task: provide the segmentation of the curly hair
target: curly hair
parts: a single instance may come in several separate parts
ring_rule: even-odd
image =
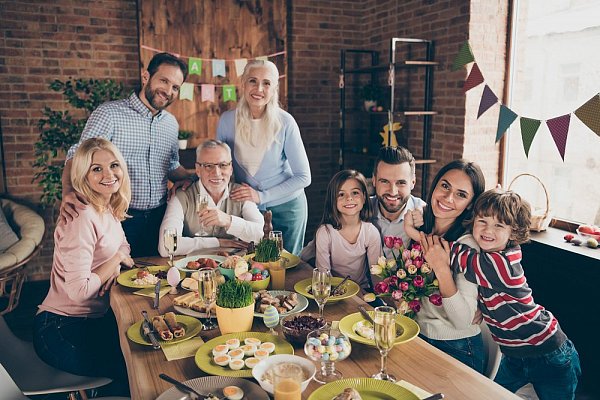
[[[495,189],[491,189],[481,194],[474,204],[473,211],[473,217],[465,222],[472,228],[474,220],[477,216],[494,217],[499,221],[511,227],[512,234],[508,242],[507,247],[512,247],[529,241],[529,231],[531,220],[531,208],[528,202],[515,192],[509,190]]]
[[[330,224],[337,230],[342,229],[340,213],[337,208],[338,193],[340,190],[342,185],[348,180],[353,179],[357,181],[363,196],[364,205],[360,213],[360,219],[363,221],[369,221],[373,214],[371,203],[368,198],[367,189],[367,183],[363,174],[355,170],[347,169],[338,172],[333,176],[328,185],[326,195],[323,214],[320,225]]]

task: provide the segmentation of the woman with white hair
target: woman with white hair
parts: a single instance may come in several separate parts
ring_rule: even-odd
[[[235,178],[243,186],[232,191],[229,197],[238,201],[252,201],[258,204],[261,210],[271,210],[273,214],[272,221],[274,229],[283,231],[284,246],[290,253],[298,254],[302,250],[308,215],[307,200],[303,189],[311,183],[311,174],[308,160],[297,123],[291,115],[280,108],[278,97],[279,73],[275,64],[269,61],[255,60],[248,63],[241,78],[241,88],[242,94],[235,110],[225,112],[221,117],[217,131],[217,139],[227,143],[232,150]]]

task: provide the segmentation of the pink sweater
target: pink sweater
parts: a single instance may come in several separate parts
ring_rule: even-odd
[[[39,307],[39,311],[48,311],[59,315],[97,317],[101,316],[107,311],[109,304],[109,294],[99,297],[98,293],[102,285],[100,277],[93,271],[115,255],[119,249],[129,255],[130,249],[120,222],[109,212],[98,214],[93,207],[89,206],[80,212],[78,217],[66,224],[61,221],[56,227],[54,235],[55,244],[49,291],[48,295]]]

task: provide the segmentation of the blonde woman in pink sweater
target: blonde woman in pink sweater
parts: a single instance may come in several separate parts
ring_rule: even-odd
[[[114,381],[101,394],[128,395],[127,374],[119,343],[119,337],[114,317],[109,308],[109,290],[120,271],[121,265],[132,266],[134,261],[129,257],[130,249],[120,223],[125,218],[131,195],[130,182],[125,161],[117,148],[109,141],[99,138],[85,140],[72,159],[71,179],[74,189],[89,200],[87,207],[81,211],[79,217],[66,224],[61,219],[57,224],[54,235],[55,244],[49,292],[39,309],[34,322],[34,345],[37,353],[45,362],[59,369],[78,375],[110,377]]]

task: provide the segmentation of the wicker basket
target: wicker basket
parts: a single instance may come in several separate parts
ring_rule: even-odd
[[[535,179],[542,187],[544,191],[546,199],[546,205],[545,209],[538,209],[532,210],[532,214],[530,228],[531,231],[536,231],[538,232],[546,230],[550,223],[552,219],[550,212],[550,204],[548,192],[545,186],[541,180],[534,175],[527,173],[523,173],[514,177],[508,186],[508,190],[511,190],[512,185],[518,178],[526,176]]]

